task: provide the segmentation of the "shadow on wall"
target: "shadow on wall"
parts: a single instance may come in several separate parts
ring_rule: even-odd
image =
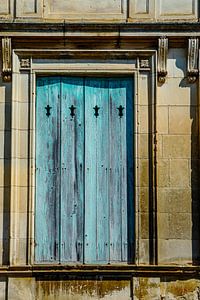
[[[192,84],[188,82],[186,77],[180,83],[179,87],[183,88],[185,87],[190,88],[190,109],[191,131],[191,160],[188,161],[189,165],[189,168],[191,176],[190,180],[191,190],[191,202],[192,224],[192,261],[193,265],[200,265],[200,179],[199,166],[200,166],[199,162],[200,154],[199,156],[200,151],[199,147],[200,143],[199,134],[199,104],[198,85],[198,81]]]
[[[192,129],[191,142],[191,180],[192,202],[192,259],[194,265],[200,265],[200,167],[200,150],[199,123],[199,96],[198,91],[199,81],[196,82],[197,95],[194,95],[194,90],[190,89],[191,93],[190,113],[190,117],[192,121],[192,126],[191,131]]]
[[[4,112],[5,116],[4,120],[4,129],[5,127],[4,134],[4,163],[3,170],[4,168],[3,187],[3,234],[2,239],[3,237],[2,244],[3,251],[2,254],[2,264],[4,265],[8,265],[9,263],[9,254],[10,250],[9,248],[10,226],[10,194],[11,172],[11,163],[10,165],[11,159],[11,83],[4,84],[0,83],[5,92],[5,106]]]

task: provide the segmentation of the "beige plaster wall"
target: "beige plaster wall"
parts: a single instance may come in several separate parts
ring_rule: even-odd
[[[187,54],[184,49],[170,49],[168,59],[168,74],[166,83],[157,87],[157,119],[158,141],[158,240],[158,255],[160,264],[167,263],[194,263],[200,257],[200,230],[199,179],[199,122],[198,83],[188,84],[186,76],[186,62]]]

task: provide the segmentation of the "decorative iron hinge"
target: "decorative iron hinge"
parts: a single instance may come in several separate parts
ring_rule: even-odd
[[[46,110],[46,114],[48,118],[51,114],[50,110],[53,108],[49,106],[49,103],[45,108]]]
[[[94,116],[95,114],[96,118],[99,116],[99,112],[98,112],[100,108],[99,106],[98,108],[97,104],[93,109],[95,110]]]
[[[119,111],[119,115],[121,119],[123,115],[123,111],[125,108],[121,106],[123,105],[121,105],[117,108]]]
[[[70,108],[69,106],[70,112],[71,110],[70,114],[72,118],[76,115],[75,114],[76,107],[72,105],[71,106]]]

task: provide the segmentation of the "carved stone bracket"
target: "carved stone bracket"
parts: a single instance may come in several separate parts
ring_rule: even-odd
[[[11,42],[11,38],[7,37],[3,38],[2,39],[2,77],[4,82],[9,82],[11,81],[12,73],[12,53]]]
[[[159,38],[158,51],[158,80],[160,83],[164,83],[167,75],[167,64],[168,46],[168,38],[164,37],[160,37],[162,38]]]
[[[188,61],[187,74],[189,83],[193,83],[197,80],[199,72],[198,67],[198,61],[199,43],[199,39],[197,38],[190,38],[188,42]]]

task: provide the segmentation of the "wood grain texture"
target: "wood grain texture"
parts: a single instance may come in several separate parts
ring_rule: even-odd
[[[36,122],[36,200],[37,198],[35,211],[36,215],[35,225],[36,241],[35,258],[36,262],[54,262],[58,260],[59,227],[59,209],[60,193],[59,189],[60,181],[60,168],[59,164],[60,160],[60,103],[59,99],[60,95],[60,78],[39,78],[37,82]],[[52,107],[50,116],[47,117],[45,107],[48,105]]]
[[[62,140],[61,149],[61,165],[62,169],[61,182],[61,219],[60,223],[61,227],[61,261],[83,262],[83,252],[82,248],[83,244],[83,209],[84,193],[83,195],[84,187],[84,172],[83,168],[84,164],[84,117],[83,78],[62,78],[61,87],[62,102],[61,117],[61,142]],[[70,116],[70,108],[72,104],[75,108],[75,116]]]
[[[125,262],[131,260],[134,238],[134,220],[133,207],[134,203],[133,150],[133,80],[129,78],[98,78],[64,77],[39,78],[37,82],[36,121],[36,164],[37,168],[36,177],[36,262],[49,262],[54,261],[67,262],[96,263],[101,264],[108,263]],[[50,117],[46,116],[45,108],[48,104],[52,107]],[[75,108],[74,115],[70,115],[72,104]],[[95,105],[99,107],[98,114],[95,115]],[[118,109],[121,105],[123,109],[121,113]]]

